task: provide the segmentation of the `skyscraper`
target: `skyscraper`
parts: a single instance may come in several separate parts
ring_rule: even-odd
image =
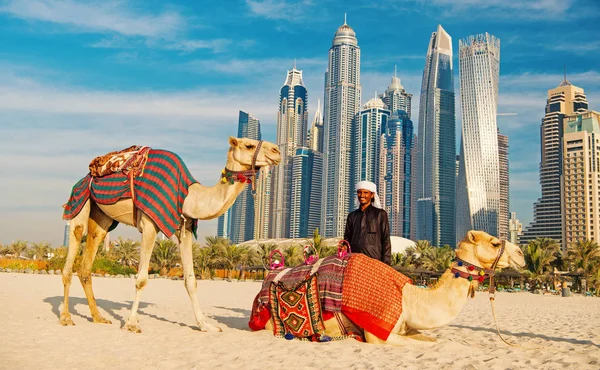
[[[509,150],[508,136],[502,134],[498,132],[498,143],[499,175],[500,202],[499,225],[498,239],[506,240],[509,236],[509,221],[510,217],[509,194],[509,165],[508,156]]]
[[[520,239],[521,244],[525,244],[538,237],[551,238],[562,244],[562,233],[563,225],[561,200],[562,186],[561,181],[562,171],[563,119],[566,115],[584,112],[588,109],[588,104],[584,90],[571,84],[565,77],[562,83],[556,88],[548,91],[545,115],[541,123],[541,152],[540,173],[541,197],[534,203],[533,220],[525,229]]]
[[[267,167],[263,167],[257,176],[256,187],[256,194],[254,216],[254,238],[256,240],[269,238],[269,222],[270,214],[271,192],[272,174],[271,169]]]
[[[230,228],[231,210],[231,206],[224,214],[218,217],[217,224],[217,236],[223,238],[230,239]]]
[[[518,245],[520,244],[519,240],[520,236],[522,233],[522,225],[519,221],[516,216],[516,212],[511,212],[511,216],[509,222],[509,238],[508,240],[513,244]]]
[[[379,176],[379,143],[382,132],[385,132],[390,113],[382,100],[376,96],[365,104],[359,115],[359,121],[355,128],[357,140],[353,140],[353,153],[352,157],[355,162],[352,170],[354,171],[354,179],[353,184],[365,180],[377,183]]]
[[[315,229],[319,227],[321,213],[322,177],[323,167],[322,153],[306,148],[301,147],[296,149],[296,153],[292,158],[292,182],[291,187],[290,238],[302,238],[311,236]]]
[[[380,165],[378,183],[378,189],[382,204],[389,217],[391,235],[416,240],[416,193],[414,186],[416,179],[416,173],[414,166],[416,159],[416,137],[414,133],[413,124],[407,113],[401,110],[397,110],[392,115],[380,140],[380,156],[379,161]]]
[[[277,144],[280,148],[282,159],[280,164],[274,168],[273,176],[272,199],[271,237],[282,238],[289,237],[289,232],[291,176],[291,158],[295,153],[297,147],[306,145],[308,115],[307,110],[307,92],[302,80],[302,72],[294,65],[293,69],[289,71],[285,82],[280,91],[279,110],[277,124]]]
[[[418,180],[415,189],[417,193],[417,239],[430,241],[433,246],[454,245],[455,237],[455,164],[456,153],[455,132],[455,110],[452,50],[452,38],[439,24],[437,30],[432,34],[427,53],[423,76],[420,101],[417,160]]]
[[[317,107],[308,136],[308,147],[313,150],[322,153],[323,151],[323,133],[324,135],[323,119],[320,100],[318,100]]]
[[[497,112],[500,53],[500,40],[490,34],[486,33],[468,37],[459,41],[459,68],[462,120],[460,160],[456,191],[456,238],[457,242],[463,239],[468,231],[472,229],[481,230],[498,237],[500,232],[501,208],[500,169],[498,143]]]
[[[397,76],[395,67],[394,75],[388,88],[384,93],[379,96],[383,101],[387,107],[390,112],[396,112],[397,110],[401,110],[407,113],[409,120],[411,117],[411,110],[412,94],[408,94],[402,85],[400,80]]]
[[[599,241],[600,223],[600,113],[592,111],[567,116],[564,120],[563,161],[564,197],[563,199],[564,211],[563,241],[562,246],[564,253],[568,246],[579,241]]]
[[[355,33],[351,27],[345,23],[336,30],[329,53],[328,69],[326,73],[325,84],[324,115],[324,166],[323,185],[322,234],[326,237],[333,237],[343,235],[347,213],[353,208],[354,185],[352,175],[352,167],[354,162],[351,156],[351,148],[353,136],[353,127],[357,114],[360,109],[361,93],[360,76],[360,51]]]
[[[255,204],[251,186],[247,186],[239,195],[231,208],[229,220],[229,238],[235,244],[254,239],[254,208]],[[244,137],[256,140],[261,140],[260,121],[246,112],[240,111],[238,125],[238,137]]]

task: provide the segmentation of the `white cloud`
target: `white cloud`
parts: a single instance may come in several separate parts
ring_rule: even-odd
[[[246,0],[246,2],[249,7],[252,14],[269,19],[278,20],[285,20],[295,22],[297,22],[305,19],[306,9],[308,7],[312,4],[311,0],[288,1],[282,0]]]
[[[110,38],[106,38],[88,45],[94,48],[125,49],[148,48],[154,49],[173,50],[188,53],[198,50],[205,49],[218,53],[225,51],[233,44],[233,41],[228,39],[221,39],[203,40],[195,39],[169,40],[161,38],[151,38],[125,37],[118,35]],[[245,47],[252,44],[252,40],[245,40],[237,43],[241,47]]]
[[[196,60],[188,63],[184,66],[190,70],[214,71],[219,73],[233,75],[243,75],[254,76],[268,74],[272,74],[277,71],[289,70],[293,67],[294,59],[272,58],[266,59],[234,59],[212,60]],[[302,70],[314,68],[319,68],[324,71],[327,65],[327,60],[325,56],[324,58],[302,58],[295,61],[298,69]],[[283,82],[285,78],[285,71],[280,78]]]
[[[416,0],[431,11],[436,7],[446,10],[446,16],[454,17],[457,16],[465,16],[475,11],[486,12],[496,18],[533,19],[551,19],[560,20],[572,15],[573,0],[515,0],[511,1],[499,0],[489,0],[485,1],[475,0],[434,0],[428,1]]]
[[[163,37],[175,34],[184,26],[184,19],[176,12],[165,12],[158,14],[144,14],[126,6],[120,1],[108,0],[104,1],[78,2],[70,0],[8,0],[0,8],[0,12],[8,13],[14,17],[27,20],[49,22],[62,25],[80,32],[112,32],[128,36]]]

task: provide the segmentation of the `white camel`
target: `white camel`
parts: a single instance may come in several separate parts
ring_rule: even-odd
[[[523,267],[525,263],[523,253],[519,247],[511,243],[499,239],[481,231],[469,231],[464,239],[459,244],[456,250],[457,261],[443,274],[436,285],[431,288],[421,288],[407,283],[402,290],[402,313],[387,340],[383,340],[365,330],[363,335],[368,343],[399,345],[405,344],[408,338],[427,341],[435,340],[421,334],[419,330],[435,329],[451,322],[461,311],[468,299],[478,287],[479,271],[487,272],[508,267]],[[335,337],[341,336],[342,332],[338,321],[335,317],[324,321],[325,329],[324,335]],[[267,322],[265,330],[273,330],[273,318]],[[351,325],[347,317],[341,315],[346,325]],[[370,274],[369,270],[363,273]]]
[[[73,263],[82,240],[83,236],[87,234],[86,246],[78,275],[83,286],[94,323],[111,323],[102,316],[97,307],[92,288],[91,267],[100,243],[105,237],[111,224],[115,221],[131,226],[135,225],[142,235],[138,273],[136,281],[136,294],[132,305],[131,314],[123,328],[133,332],[141,332],[138,322],[138,310],[141,292],[147,283],[149,265],[152,252],[159,229],[152,219],[142,212],[135,212],[132,198],[124,198],[111,205],[98,204],[89,199],[78,214],[70,222],[68,253],[62,276],[64,287],[64,304],[60,319],[61,325],[74,325],[69,310],[69,289],[71,284]],[[191,301],[196,321],[201,331],[222,331],[219,327],[208,323],[200,308],[196,293],[196,280],[193,269],[192,248],[192,219],[205,220],[216,218],[223,214],[232,204],[245,187],[245,182],[221,182],[210,188],[197,183],[193,184],[188,188],[188,194],[183,203],[182,212],[185,217],[181,230],[175,233],[178,239],[181,255],[185,285]],[[281,159],[279,149],[275,144],[244,138],[235,138],[229,137],[230,146],[225,168],[233,172],[250,171],[265,166],[277,165]],[[137,219],[134,223],[134,214]]]

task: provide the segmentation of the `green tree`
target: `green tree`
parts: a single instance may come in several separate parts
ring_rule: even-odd
[[[118,262],[123,266],[132,267],[137,269],[139,263],[140,249],[140,244],[139,242],[128,239],[123,240],[120,236],[115,246],[110,253],[111,258]]]
[[[450,246],[446,245],[438,248],[432,248],[428,250],[421,258],[421,266],[426,269],[433,271],[441,271],[445,270],[449,268],[454,258],[454,251]]]
[[[285,260],[285,265],[291,267],[296,266],[301,263],[303,259],[302,256],[301,248],[300,247],[295,245],[291,245],[286,248],[283,252],[283,253]]]
[[[195,243],[193,245],[193,257],[196,276],[205,279],[212,278],[214,269],[217,261],[219,257],[218,251],[214,248],[208,247],[209,246],[201,247],[199,244]]]
[[[180,259],[178,245],[170,239],[166,239],[164,240],[157,240],[151,257],[151,263],[159,270],[159,274],[163,276],[167,275],[171,268],[175,267]]]
[[[236,269],[240,269],[240,275],[243,268],[249,265],[249,257],[248,248],[242,246],[229,244],[222,249],[221,257],[225,268],[228,272],[228,277],[231,278],[231,271]]]
[[[37,243],[32,243],[31,249],[33,253],[33,256],[35,256],[35,259],[40,260],[46,259],[48,253],[51,249],[51,244],[47,242],[39,242]]]
[[[579,272],[583,273],[584,278],[588,281],[593,272],[593,268],[600,259],[600,248],[595,241],[581,240],[568,246],[567,256],[573,267]]]
[[[536,238],[524,247],[525,267],[526,271],[525,274],[532,283],[531,289],[533,290],[538,287],[541,283],[548,281],[553,270],[552,262],[556,260],[557,253],[560,248],[558,244],[553,239],[547,238]]]
[[[26,241],[18,240],[13,242],[9,245],[9,250],[11,254],[12,254],[14,258],[18,258],[26,251],[28,247],[28,243]]]

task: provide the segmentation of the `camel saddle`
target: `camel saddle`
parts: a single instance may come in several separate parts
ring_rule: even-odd
[[[96,157],[90,162],[89,167],[90,173],[92,177],[100,177],[119,172],[125,172],[128,170],[134,170],[136,176],[138,176],[143,170],[147,153],[150,148],[136,145],[134,145],[124,149],[117,151],[110,152],[104,155]]]

